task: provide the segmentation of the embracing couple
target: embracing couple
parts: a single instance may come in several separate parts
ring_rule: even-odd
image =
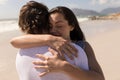
[[[105,80],[104,77],[103,73],[96,59],[93,51],[90,45],[85,39],[84,35],[74,14],[69,8],[62,6],[58,6],[48,11],[48,7],[43,4],[35,1],[30,1],[24,5],[23,6],[20,11],[19,20],[19,26],[24,35],[17,37],[16,37],[11,40],[11,44],[15,47],[20,49],[16,57],[16,66],[17,70],[20,80]]]

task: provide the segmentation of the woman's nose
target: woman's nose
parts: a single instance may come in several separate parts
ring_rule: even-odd
[[[52,29],[50,30],[51,34],[55,33],[56,32],[54,28],[50,28]]]
[[[50,31],[51,34],[53,35],[57,35],[58,33],[57,29],[56,28],[52,28]]]

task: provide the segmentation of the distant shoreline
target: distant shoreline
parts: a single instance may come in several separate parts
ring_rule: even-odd
[[[18,20],[18,18],[11,18],[9,19],[0,19],[0,21],[5,21],[14,20]]]

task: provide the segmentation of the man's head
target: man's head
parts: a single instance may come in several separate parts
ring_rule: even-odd
[[[49,29],[48,23],[49,25],[49,18],[48,20],[49,17],[48,8],[44,5],[41,3],[39,3],[35,1],[30,1],[22,7],[20,11],[19,20],[19,25],[22,31],[28,34],[35,34],[48,33]]]

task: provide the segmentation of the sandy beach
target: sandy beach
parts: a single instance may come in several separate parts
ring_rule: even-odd
[[[118,37],[120,33],[120,30],[113,30],[115,31],[111,31],[105,34],[103,34],[99,36],[97,36],[91,39],[89,39],[89,41],[91,44],[94,50],[96,57],[102,68],[105,76],[106,80],[120,80],[120,75],[119,77],[120,68],[119,70],[120,66],[120,53],[119,55],[120,51],[120,44],[119,40],[120,42],[120,37]]]
[[[85,34],[87,40],[91,45],[93,48],[97,59],[99,63],[100,64],[105,76],[106,80],[120,80],[119,72],[120,72],[120,39],[120,20],[96,20],[94,21],[87,21],[83,22],[80,24],[82,29]],[[19,80],[18,77],[15,66],[15,62],[16,52],[17,54],[18,49],[12,47],[9,42],[11,38],[21,35],[21,32],[18,30],[13,30],[15,31],[4,32],[0,33],[0,80]],[[91,31],[94,30],[96,31]]]

